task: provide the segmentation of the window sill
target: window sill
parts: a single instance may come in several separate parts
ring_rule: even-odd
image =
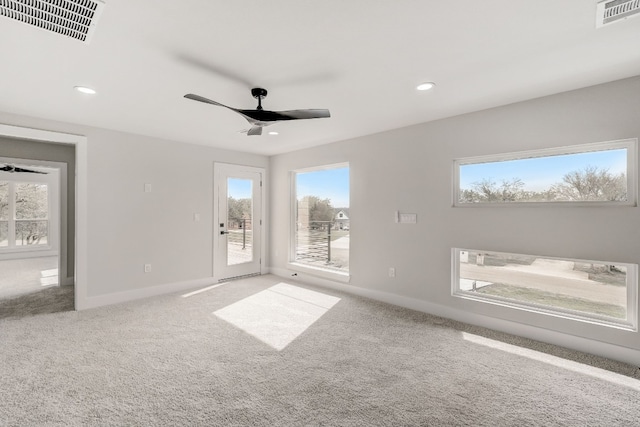
[[[350,283],[350,274],[346,272],[342,272],[328,269],[320,268],[294,262],[290,262],[288,265],[289,269],[299,272],[322,278],[339,282],[346,283]]]
[[[36,245],[38,246],[30,245],[24,245],[26,246],[4,247],[0,247],[0,254],[5,253],[15,253],[36,252],[41,252],[50,251],[54,248],[50,245]]]
[[[58,251],[53,248],[49,246],[35,249],[0,248],[0,260],[20,259],[33,258],[53,256],[58,256]]]
[[[557,308],[553,309],[546,306],[514,301],[498,297],[480,296],[473,292],[459,290],[452,293],[452,296],[469,300],[482,304],[491,304],[513,309],[518,310],[575,321],[589,323],[595,325],[607,327],[633,332],[637,332],[638,328],[634,322],[618,321],[608,318],[600,317],[596,315],[592,316],[587,316],[568,310],[564,310]]]

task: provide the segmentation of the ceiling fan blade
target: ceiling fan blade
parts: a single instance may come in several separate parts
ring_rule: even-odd
[[[11,173],[30,173],[43,174],[47,174],[47,172],[38,171],[34,170],[26,169],[9,165],[5,165],[4,167],[0,168],[0,171],[5,171]]]
[[[267,90],[260,88],[252,88],[251,93],[254,98],[258,99],[258,107],[255,109],[236,109],[196,94],[188,94],[184,95],[185,98],[226,108],[242,115],[252,126],[247,132],[247,135],[262,135],[262,127],[267,126],[273,122],[303,119],[328,118],[331,117],[330,113],[328,109],[307,109],[280,111],[269,111],[262,108],[262,100],[267,94]]]
[[[20,168],[18,167],[14,167],[13,170],[14,172],[23,173],[30,173],[43,174],[47,174],[47,172],[38,171],[27,169]]]
[[[257,110],[235,110],[239,113],[244,116],[250,123],[255,124],[252,122],[270,122],[302,119],[325,118],[330,117],[329,110],[323,109],[314,109],[310,110],[301,110],[279,111]]]
[[[262,133],[262,127],[260,126],[253,126],[252,128],[248,130],[247,134],[248,136],[257,135],[261,135]]]
[[[185,98],[197,101],[214,105],[219,106],[235,111],[237,111],[236,109],[217,102],[201,96],[194,94],[188,94],[184,95]]]
[[[323,118],[327,118],[331,117],[329,109],[307,109],[303,110],[298,110],[282,111],[276,112],[291,119],[304,119]]]

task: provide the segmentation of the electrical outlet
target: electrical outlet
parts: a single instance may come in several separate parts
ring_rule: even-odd
[[[151,271],[151,264],[145,264],[144,267],[144,272],[146,273],[150,273]]]
[[[388,273],[389,277],[393,278],[394,276],[395,278],[396,272],[394,267],[390,267]]]

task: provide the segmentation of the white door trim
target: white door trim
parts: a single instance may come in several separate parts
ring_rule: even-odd
[[[261,224],[260,229],[260,255],[261,261],[259,269],[260,274],[265,274],[268,272],[266,268],[266,223],[265,219],[266,209],[265,191],[266,187],[266,169],[264,168],[237,164],[214,162],[213,200],[213,229],[212,240],[213,250],[212,275],[215,281],[226,279],[216,271],[216,264],[217,250],[219,238],[219,215],[217,207],[217,202],[219,195],[219,189],[216,180],[218,175],[218,171],[222,168],[233,168],[239,171],[258,173],[261,175],[262,183],[260,190],[261,205],[260,210]]]
[[[86,136],[65,133],[4,124],[0,124],[0,136],[53,143],[70,144],[75,145],[76,168],[75,175],[76,208],[75,223],[75,310],[81,310],[87,307],[88,257],[87,253],[88,247],[88,227],[87,223],[88,205],[88,188],[87,184],[88,168],[88,141]],[[74,172],[69,170],[69,174]]]

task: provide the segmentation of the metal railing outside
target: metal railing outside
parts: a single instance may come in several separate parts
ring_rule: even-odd
[[[308,229],[299,229],[297,233],[296,260],[306,260],[331,262],[331,233],[333,225],[333,221],[310,221]]]
[[[244,218],[229,218],[228,226],[227,229],[229,233],[228,236],[228,242],[243,246],[242,249],[246,249],[247,245],[251,246],[252,242],[252,220]]]

